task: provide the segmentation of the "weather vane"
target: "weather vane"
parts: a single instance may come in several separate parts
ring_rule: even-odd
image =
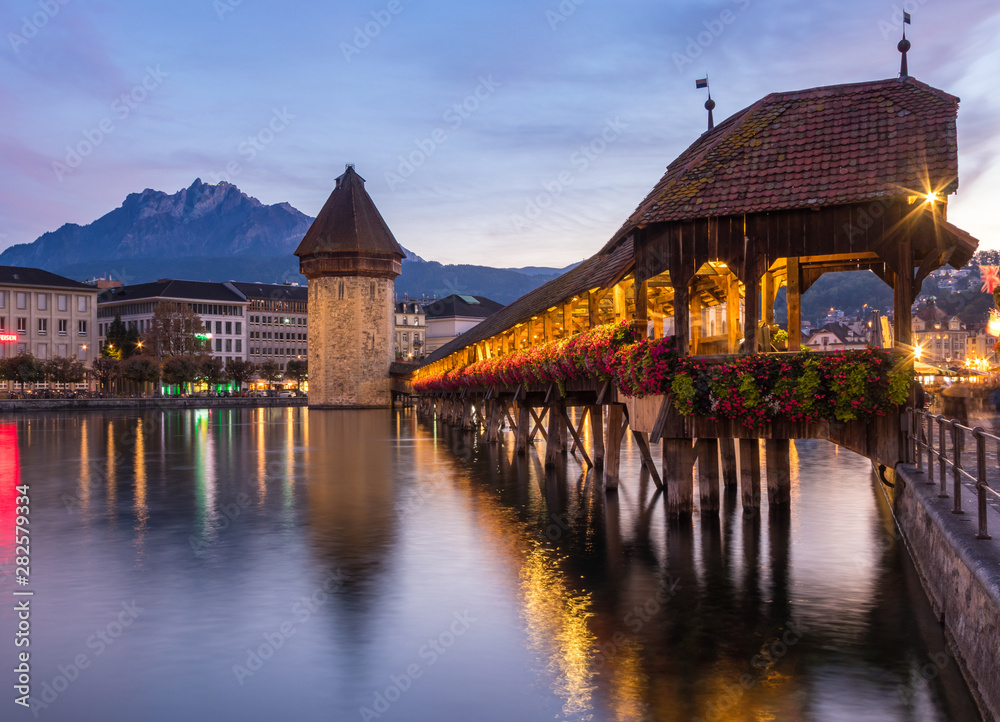
[[[906,53],[911,47],[910,41],[905,37],[905,25],[911,24],[911,17],[909,13],[904,11],[902,25],[902,38],[896,47],[902,55],[901,59],[900,78],[908,78],[907,57]]]
[[[708,131],[714,128],[713,110],[715,106],[715,102],[711,97],[707,71],[705,77],[700,79],[696,79],[696,88],[699,89],[704,88],[708,90],[708,98],[705,104],[705,107],[708,112]]]

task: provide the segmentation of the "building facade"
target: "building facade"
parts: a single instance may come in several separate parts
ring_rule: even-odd
[[[394,358],[393,338],[394,281],[401,271],[401,263],[405,255],[366,191],[363,180],[349,164],[322,209],[295,252],[300,260],[300,271],[308,278],[309,336],[309,406],[315,407],[350,408],[383,408],[391,405],[389,367]]]
[[[858,350],[866,348],[869,340],[866,334],[849,326],[839,323],[828,323],[813,331],[804,343],[805,346],[814,351],[833,351]]]
[[[266,284],[234,282],[226,284],[241,294],[249,303],[247,311],[247,359],[254,363],[275,362],[283,372],[290,360],[306,360],[308,356],[308,288],[297,284]]]
[[[96,353],[97,288],[39,269],[22,267],[0,266],[0,358],[29,353],[42,361],[57,357],[79,359],[89,368]],[[0,382],[0,389],[6,389],[9,382]]]
[[[395,315],[394,344],[395,358],[402,361],[417,360],[421,359],[425,354],[426,332],[426,317],[422,304],[416,301],[406,300],[395,304]]]
[[[425,354],[430,354],[445,344],[474,327],[491,315],[504,307],[504,305],[482,296],[462,295],[454,294],[424,305],[426,321],[426,343],[423,350]]]
[[[226,363],[230,359],[246,359],[248,334],[247,313],[249,305],[247,298],[229,284],[206,282],[165,279],[156,282],[111,288],[100,293],[97,302],[98,353],[103,350],[108,329],[117,314],[128,329],[136,329],[140,336],[149,330],[154,312],[159,304],[167,302],[182,304],[201,318],[211,346],[211,354]]]
[[[949,366],[960,366],[965,364],[968,350],[968,332],[964,323],[956,316],[949,316],[939,308],[931,306],[912,319],[912,326],[914,343],[922,349],[921,360],[930,364]]]

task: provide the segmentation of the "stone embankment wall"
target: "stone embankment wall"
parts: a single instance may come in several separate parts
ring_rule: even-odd
[[[307,400],[302,398],[246,397],[226,398],[197,397],[193,398],[120,398],[98,399],[87,398],[75,399],[42,399],[0,400],[0,413],[25,411],[125,409],[166,410],[208,408],[241,408],[307,406]]]
[[[975,537],[978,525],[976,497],[970,489],[963,488],[963,514],[952,514],[954,498],[938,498],[938,484],[929,484],[926,473],[918,473],[913,465],[899,465],[896,470],[896,488],[887,490],[896,520],[935,612],[941,620],[948,640],[986,720],[1000,720],[1000,513],[991,507],[989,521],[992,540],[980,540]],[[948,491],[952,494],[952,481],[948,478]]]

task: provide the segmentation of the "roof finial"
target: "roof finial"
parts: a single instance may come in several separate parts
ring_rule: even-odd
[[[712,130],[714,127],[713,110],[715,106],[715,102],[711,97],[708,79],[708,75],[707,72],[705,77],[701,79],[696,79],[696,89],[704,88],[708,89],[708,99],[705,104],[705,107],[708,112],[708,130]]]
[[[901,54],[900,78],[904,78],[909,77],[907,63],[907,52],[911,46],[910,42],[905,35],[905,24],[911,24],[910,13],[903,11],[903,32],[901,41],[898,43],[897,48]]]

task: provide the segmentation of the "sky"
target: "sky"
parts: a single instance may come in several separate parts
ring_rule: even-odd
[[[506,0],[492,3],[447,0],[341,0],[324,3],[290,3],[273,0],[141,0],[2,0],[0,15],[0,250],[71,222],[85,225],[121,205],[127,194],[151,188],[173,193],[199,178],[208,183],[228,181],[265,203],[288,202],[306,214],[316,215],[347,163],[353,163],[398,241],[427,260],[511,267],[530,265],[564,266],[592,255],[611,237],[661,176],[666,166],[706,129],[705,91],[695,89],[695,79],[709,75],[717,123],[769,93],[898,76],[902,11],[911,12],[909,74],[961,98],[958,120],[960,188],[949,200],[949,219],[978,238],[984,248],[1000,248],[1000,224],[989,192],[1000,187],[1000,41],[1000,4],[993,0],[814,0],[677,0]]]

